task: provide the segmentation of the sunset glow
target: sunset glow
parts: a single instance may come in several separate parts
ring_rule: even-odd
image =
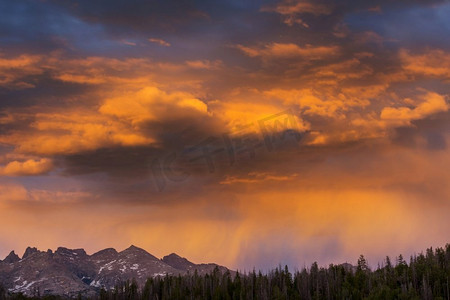
[[[320,264],[355,262],[362,252],[374,267],[388,254],[409,256],[430,246],[442,246],[449,242],[450,215],[450,148],[450,2],[442,0],[423,1],[285,0],[243,1],[128,1],[38,1],[0,1],[0,255],[2,260],[13,248],[20,256],[28,245],[44,250],[61,246],[86,249],[89,254],[111,246],[121,251],[133,243],[158,257],[175,252],[196,262],[214,262],[236,270],[268,269],[283,264],[299,268],[316,261]]]

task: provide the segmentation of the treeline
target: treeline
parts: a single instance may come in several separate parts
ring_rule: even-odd
[[[392,262],[390,258],[386,257],[385,261],[374,270],[370,269],[365,258],[361,254],[355,267],[348,264],[336,265],[331,265],[327,268],[319,267],[317,263],[313,263],[311,267],[291,273],[287,267],[280,267],[266,274],[254,271],[246,274],[237,273],[233,276],[230,272],[222,273],[216,268],[212,273],[200,276],[196,273],[183,276],[169,276],[152,278],[148,279],[144,287],[139,288],[135,281],[128,281],[116,286],[112,291],[101,290],[98,299],[114,299],[118,300],[133,299],[275,299],[426,299],[436,299],[449,300],[450,254],[450,243],[445,248],[429,249],[425,252],[411,257],[408,263],[401,255]],[[23,298],[25,297],[11,294],[10,298]]]

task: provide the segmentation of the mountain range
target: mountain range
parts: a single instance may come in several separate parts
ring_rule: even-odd
[[[13,250],[0,264],[0,284],[11,293],[22,293],[26,295],[61,295],[72,297],[79,295],[88,296],[96,296],[101,289],[112,289],[119,282],[135,279],[139,286],[143,286],[148,278],[169,275],[183,275],[189,273],[193,274],[196,270],[199,274],[211,273],[217,266],[220,272],[230,271],[226,267],[211,263],[207,264],[196,264],[174,253],[159,259],[143,249],[133,246],[119,252],[112,248],[105,249],[91,255],[87,254],[84,249],[71,249],[60,247],[55,251],[50,250],[40,251],[36,248],[28,247],[21,259]]]

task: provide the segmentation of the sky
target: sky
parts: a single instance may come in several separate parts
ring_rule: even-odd
[[[22,0],[0,2],[0,259],[14,249],[20,256],[28,245],[44,250],[60,247],[84,248],[89,254],[111,246],[121,251],[133,243],[159,257],[175,252],[195,262],[214,262],[239,270],[267,270],[280,264],[299,269],[316,261],[321,265],[346,262],[355,263],[361,253],[374,268],[387,255],[408,257],[427,248],[448,244],[450,221],[450,108],[450,2],[440,0],[414,1],[298,0],[208,0],[155,1]]]

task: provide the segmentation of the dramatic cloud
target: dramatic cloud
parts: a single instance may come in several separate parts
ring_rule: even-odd
[[[208,112],[206,104],[187,93],[174,93],[168,94],[155,87],[147,87],[137,91],[126,92],[122,95],[100,101],[98,109],[88,110],[84,109],[60,110],[38,113],[33,116],[34,120],[25,131],[18,131],[2,137],[2,142],[16,146],[17,152],[41,155],[70,154],[107,147],[151,145],[160,142],[158,138],[159,132],[153,132],[149,125],[157,123],[166,123],[187,120],[202,119],[206,121],[211,117]]]

